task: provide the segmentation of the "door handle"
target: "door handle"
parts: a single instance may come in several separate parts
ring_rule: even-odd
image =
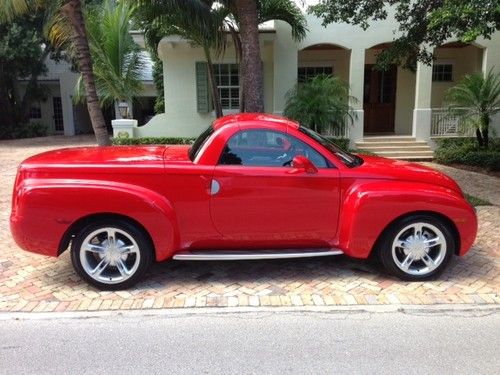
[[[212,179],[210,187],[210,195],[216,195],[220,190],[220,185],[218,181],[214,179]]]

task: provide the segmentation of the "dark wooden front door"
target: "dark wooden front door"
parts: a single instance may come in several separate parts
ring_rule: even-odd
[[[374,65],[365,65],[364,86],[364,133],[394,133],[395,106],[397,77],[397,66],[393,65],[386,71],[379,71],[374,68]]]

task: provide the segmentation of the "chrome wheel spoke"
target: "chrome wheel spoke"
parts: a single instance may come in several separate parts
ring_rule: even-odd
[[[99,245],[95,245],[88,243],[86,243],[84,249],[85,251],[100,254],[104,254],[105,250],[106,252],[106,247]]]
[[[109,263],[109,261],[105,258],[103,259],[102,259],[94,269],[90,271],[90,274],[94,276],[95,277],[100,276],[103,271],[108,267]]]
[[[415,258],[413,254],[411,253],[409,253],[405,258],[403,262],[402,261],[401,266],[404,270],[408,270],[413,262]]]
[[[129,275],[130,273],[130,271],[127,267],[122,259],[119,259],[116,264],[116,266],[121,275],[125,277]]]
[[[413,226],[414,230],[414,235],[417,236],[421,236],[423,232],[423,225],[422,223],[418,223]]]
[[[442,245],[444,241],[439,237],[438,236],[433,238],[425,240],[424,243],[429,247],[433,247],[438,245]]]
[[[436,264],[434,260],[427,254],[421,258],[422,260],[429,269],[431,271],[435,269],[436,268]]]
[[[119,252],[122,254],[127,254],[136,253],[137,251],[135,246],[133,245],[125,245],[127,246],[122,246],[118,247]]]
[[[116,245],[116,231],[113,229],[111,228],[107,230],[107,237],[108,243],[110,247]]]

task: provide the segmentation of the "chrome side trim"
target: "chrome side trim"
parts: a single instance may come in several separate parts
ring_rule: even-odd
[[[204,261],[239,260],[250,260],[273,259],[301,258],[340,255],[344,253],[338,249],[284,249],[282,250],[278,249],[276,250],[201,250],[183,251],[173,256],[173,259],[178,260],[200,260]]]

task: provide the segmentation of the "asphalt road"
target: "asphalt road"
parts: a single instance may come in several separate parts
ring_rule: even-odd
[[[477,311],[473,312],[342,313],[336,312],[277,312],[206,314],[179,314],[155,316],[113,316],[82,319],[0,320],[0,373],[5,374],[235,374],[397,374],[500,374],[500,312]]]

